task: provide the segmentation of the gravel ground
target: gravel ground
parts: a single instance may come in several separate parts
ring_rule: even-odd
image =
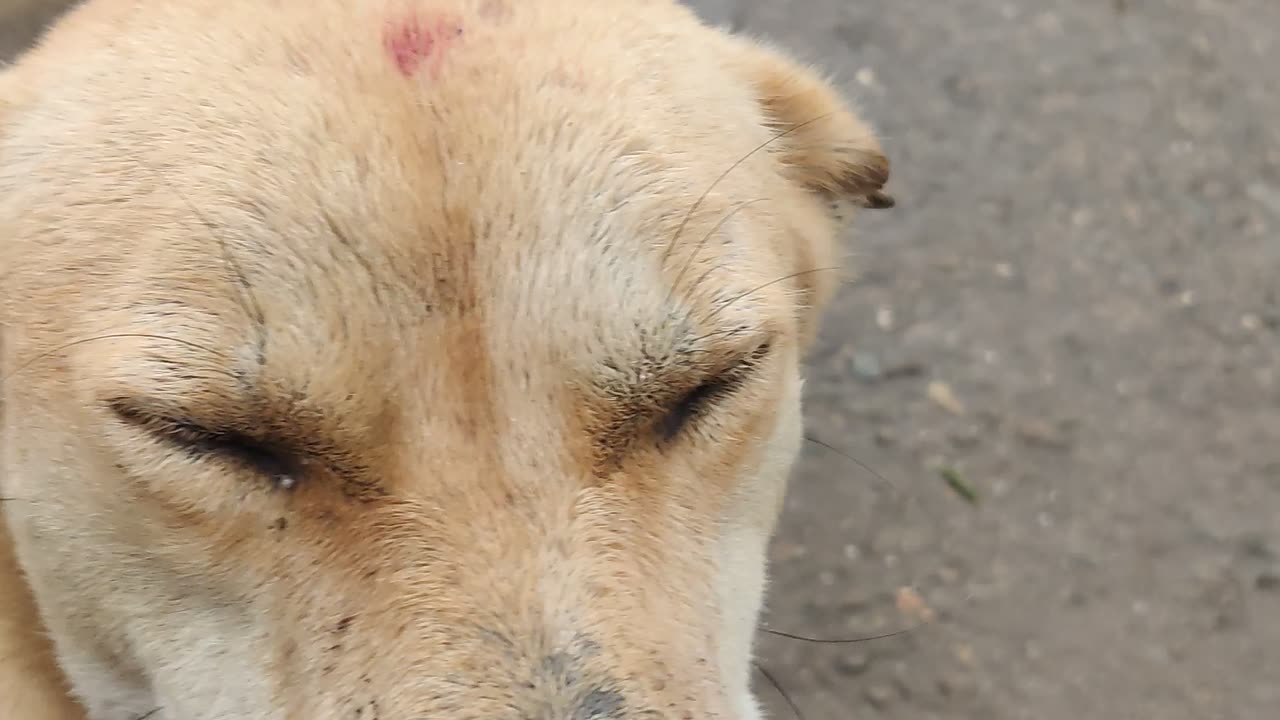
[[[807,720],[859,718],[1013,720],[1263,720],[1280,711],[1280,122],[1280,1],[1258,0],[693,0],[706,17],[774,40],[829,70],[887,136],[899,209],[865,215],[847,246],[852,272],[812,362],[808,409],[813,442],[802,460],[775,552],[770,625],[780,630],[831,639],[909,631],[870,642],[818,644],[765,635],[759,661]],[[0,50],[29,33],[3,11],[20,0],[0,0]],[[762,674],[761,691],[777,719],[795,712]]]
[[[820,637],[875,635],[934,620],[902,636],[856,644],[819,646],[771,637],[760,659],[808,719],[876,718],[1260,720],[1280,716],[1280,123],[1280,3],[1273,0],[975,0],[879,2],[868,0],[702,2],[709,16],[772,38],[833,72],[887,136],[899,209],[865,216],[847,248],[857,273],[841,296],[813,363],[808,412],[812,435],[875,470],[884,480],[826,447],[811,446],[799,472],[775,555],[771,625]],[[792,712],[778,699],[775,718]]]

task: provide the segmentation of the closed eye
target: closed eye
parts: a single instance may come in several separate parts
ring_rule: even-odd
[[[251,436],[241,431],[210,428],[188,419],[154,413],[144,408],[143,404],[126,399],[108,401],[108,406],[117,417],[129,424],[140,428],[152,436],[196,458],[221,461],[269,478],[280,487],[291,488],[299,472],[299,461],[295,456],[271,443]]]
[[[661,442],[671,442],[717,404],[733,394],[750,378],[752,373],[770,351],[770,344],[764,343],[753,351],[722,371],[710,377],[683,395],[670,408],[658,424],[657,429]]]

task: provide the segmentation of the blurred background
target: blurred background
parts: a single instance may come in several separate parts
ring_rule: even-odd
[[[1280,717],[1280,0],[689,0],[708,20],[769,39],[826,70],[882,132],[894,166],[895,211],[863,214],[844,246],[851,271],[812,360],[807,402],[810,434],[773,553],[770,628],[827,640],[904,633],[865,642],[818,643],[762,634],[759,691],[775,719],[1013,720],[1258,720]],[[26,44],[47,15],[14,12],[35,0],[0,0],[0,59]]]

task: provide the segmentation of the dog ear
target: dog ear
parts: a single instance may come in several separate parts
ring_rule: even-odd
[[[825,79],[782,52],[739,36],[727,36],[734,73],[745,80],[756,100],[764,122],[775,133],[766,148],[776,159],[784,176],[818,202],[791,205],[785,219],[789,238],[780,250],[792,260],[800,310],[800,330],[806,345],[815,338],[820,315],[838,284],[833,265],[836,260],[835,224],[845,219],[843,211],[851,206],[878,209],[894,207],[895,201],[884,189],[889,177],[890,164],[875,133]]]
[[[832,86],[815,72],[782,53],[758,42],[735,38],[741,47],[736,57],[744,77],[751,83],[768,125],[778,133],[769,148],[779,156],[787,174],[803,186],[835,201],[847,201],[863,207],[881,209],[893,207],[896,200],[883,190],[889,178],[890,164],[874,131],[864,123]]]

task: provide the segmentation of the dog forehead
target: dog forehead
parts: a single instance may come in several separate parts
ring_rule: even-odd
[[[533,331],[546,322],[597,341],[679,329],[694,307],[730,306],[727,317],[751,304],[730,302],[781,274],[752,203],[768,199],[777,171],[757,148],[769,135],[748,88],[732,82],[703,45],[669,38],[703,30],[674,9],[664,25],[620,29],[634,44],[595,41],[597,34],[576,27],[569,42],[552,42],[564,21],[513,3],[509,8],[530,23],[459,13],[382,15],[327,1],[274,35],[237,32],[225,16],[191,39],[185,52],[154,56],[183,38],[160,17],[123,28],[134,38],[45,92],[51,108],[94,106],[96,113],[64,113],[32,120],[22,131],[25,143],[66,149],[39,173],[103,229],[140,239],[120,249],[141,257],[162,248],[146,266],[162,278],[181,273],[164,263],[204,255],[201,265],[220,274],[249,272],[253,301],[328,317],[397,315],[432,335],[432,318],[484,308],[492,323],[512,326],[503,338],[550,339]],[[573,23],[616,27],[613,11],[643,13],[666,4],[610,4],[611,10],[574,7]],[[321,42],[343,12],[356,27]],[[379,291],[404,284],[418,293],[393,297]],[[204,297],[199,284],[183,280],[195,298]],[[226,12],[244,12],[249,4],[231,4]],[[91,103],[73,103],[82,94],[98,98]]]
[[[595,332],[636,331],[636,324],[669,326],[694,304],[714,303],[748,291],[778,269],[764,226],[776,169],[765,153],[753,153],[769,135],[746,88],[663,79],[607,52],[595,68],[571,51],[551,50],[529,56],[517,66],[485,52],[482,40],[446,32],[448,48],[441,48],[435,36],[453,24],[423,29],[416,14],[409,27],[393,26],[396,67],[372,70],[380,80],[363,90],[377,95],[369,111],[352,106],[352,89],[333,85],[320,88],[312,119],[331,140],[312,144],[309,132],[281,138],[273,166],[283,186],[296,168],[316,168],[291,184],[311,187],[309,202],[324,204],[353,241],[390,260],[375,272],[393,273],[427,296],[430,308],[474,310],[483,299],[491,313],[529,325],[591,317]],[[400,41],[447,56],[434,68],[412,54]],[[498,33],[510,42],[530,41],[527,30]],[[614,306],[608,318],[593,317]],[[403,78],[405,62],[414,70]]]

